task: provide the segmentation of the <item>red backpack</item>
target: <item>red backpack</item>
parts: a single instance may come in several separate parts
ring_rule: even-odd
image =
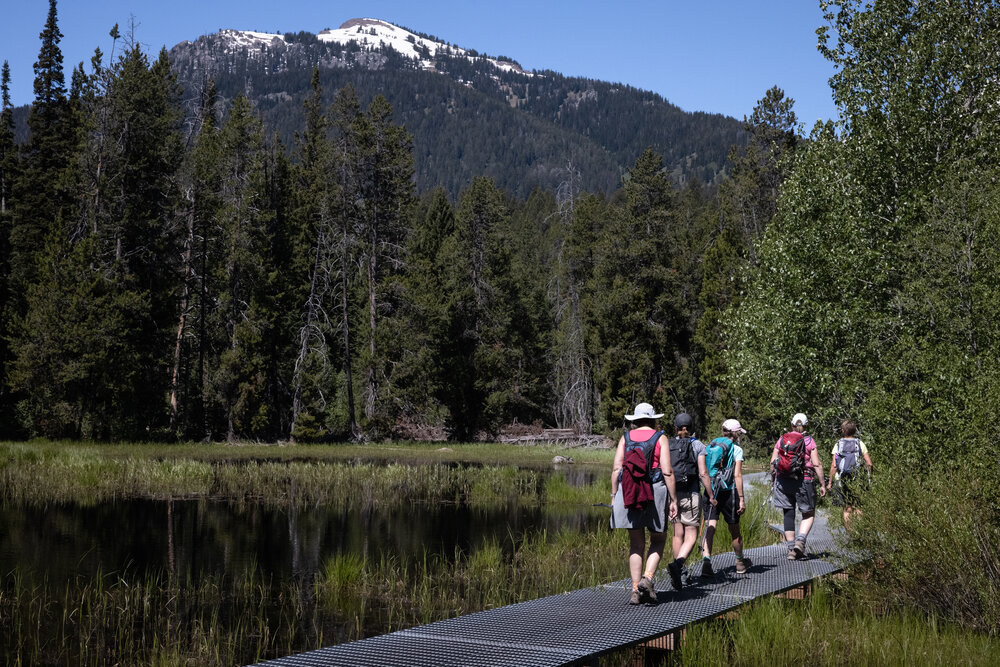
[[[795,431],[782,434],[778,447],[778,458],[776,462],[776,471],[778,476],[799,478],[803,478],[806,462],[806,443],[803,434]]]

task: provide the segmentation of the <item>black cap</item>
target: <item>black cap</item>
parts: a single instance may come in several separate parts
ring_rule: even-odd
[[[680,413],[675,417],[674,422],[675,429],[679,429],[685,426],[690,427],[692,423],[692,417],[686,413]]]

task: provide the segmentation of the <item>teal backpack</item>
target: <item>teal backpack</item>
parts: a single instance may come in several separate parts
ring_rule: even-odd
[[[734,454],[734,444],[731,439],[724,437],[718,437],[710,442],[706,448],[706,465],[709,475],[712,480],[713,489],[716,493],[721,490],[731,490],[734,485],[735,459]]]

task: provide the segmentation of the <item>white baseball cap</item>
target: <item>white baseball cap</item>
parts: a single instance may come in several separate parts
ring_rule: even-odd
[[[800,425],[804,425],[808,424],[807,416],[803,413],[797,413],[792,417],[791,423],[793,426]]]
[[[626,414],[625,419],[629,421],[634,421],[638,419],[658,419],[663,417],[663,413],[656,414],[651,404],[643,402],[635,406],[634,414]]]
[[[722,430],[737,433],[746,433],[745,429],[741,425],[739,421],[735,419],[726,419],[722,424]]]

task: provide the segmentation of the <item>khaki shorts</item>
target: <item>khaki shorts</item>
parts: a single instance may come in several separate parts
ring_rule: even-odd
[[[694,526],[699,526],[702,514],[701,499],[700,491],[696,490],[694,491],[678,491],[678,514],[672,519],[672,523],[679,523],[683,525]]]

